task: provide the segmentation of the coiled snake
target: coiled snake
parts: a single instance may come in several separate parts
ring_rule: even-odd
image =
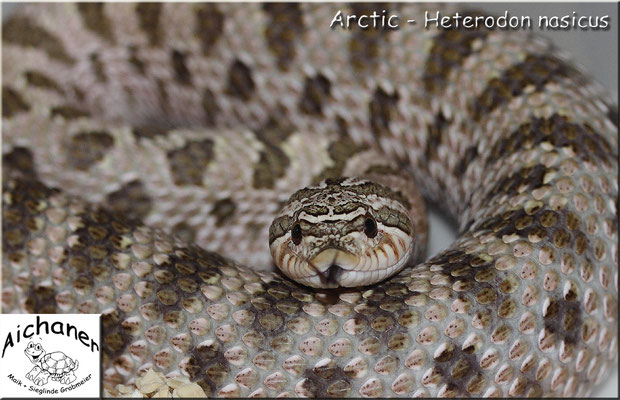
[[[372,13],[372,5],[261,4],[41,4],[24,7],[3,25],[3,312],[102,312],[104,387],[108,395],[151,368],[169,374],[185,374],[212,396],[582,396],[617,363],[617,171],[617,108],[606,94],[542,40],[519,32],[425,29],[419,24],[395,30],[326,28],[338,10],[355,15]],[[268,228],[274,215],[294,191],[327,176],[350,176],[365,172],[389,175],[401,170],[413,175],[427,200],[440,204],[458,223],[461,235],[447,250],[378,284],[358,289],[315,291],[277,274],[248,267],[269,265]],[[420,16],[427,7],[401,4],[383,6],[402,15]]]

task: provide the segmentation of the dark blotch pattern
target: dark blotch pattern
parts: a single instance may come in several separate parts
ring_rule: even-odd
[[[111,23],[104,11],[105,4],[101,3],[78,3],[77,8],[82,18],[85,27],[103,38],[109,42],[114,44],[115,40],[111,27]]]
[[[215,216],[216,220],[215,225],[218,226],[222,226],[233,217],[236,209],[236,205],[233,199],[228,198],[218,200],[213,204],[213,208],[210,212],[211,215]]]
[[[263,143],[264,147],[259,156],[259,160],[254,168],[253,185],[256,188],[273,188],[277,180],[284,175],[286,169],[290,164],[290,160],[279,145],[286,140],[294,131],[294,126],[286,116],[282,108],[277,107],[265,124],[256,130],[256,137]]]
[[[543,184],[543,179],[548,169],[543,164],[537,164],[532,166],[523,167],[509,176],[504,176],[489,189],[486,194],[486,198],[489,200],[498,195],[506,195],[511,196],[516,194],[523,190],[530,192],[535,189],[540,188]]]
[[[454,172],[459,176],[463,176],[469,166],[472,162],[474,160],[478,157],[478,150],[476,144],[466,149],[464,156],[458,162]]]
[[[107,207],[120,214],[128,216],[129,218],[142,219],[149,213],[152,207],[152,201],[145,188],[140,180],[134,180],[125,184],[119,189],[107,195],[106,200]]]
[[[389,94],[379,87],[374,93],[371,102],[369,103],[370,123],[373,133],[379,136],[389,134],[389,125],[393,115],[397,112],[396,109],[399,98],[399,94],[396,92]]]
[[[90,116],[89,112],[84,110],[79,109],[68,105],[63,106],[59,106],[51,108],[51,113],[52,117],[59,116],[67,120],[75,119],[83,117],[87,117]]]
[[[173,179],[176,185],[193,185],[198,186],[202,185],[203,177],[207,166],[214,156],[213,150],[214,144],[212,140],[207,139],[200,141],[192,141],[187,143],[183,148],[169,151],[166,155],[170,166]]]
[[[333,141],[328,147],[328,153],[333,162],[333,165],[327,167],[311,180],[315,184],[328,178],[334,178],[339,177],[342,175],[347,162],[350,158],[356,154],[369,149],[369,145],[358,145],[351,139],[345,136],[342,139]]]
[[[22,147],[15,147],[13,150],[3,155],[2,162],[6,169],[5,172],[12,172],[14,171],[21,175],[25,176],[36,177],[36,173],[33,153],[28,148]]]
[[[442,29],[439,34],[434,37],[432,46],[424,67],[423,81],[426,90],[432,93],[437,93],[441,92],[447,83],[451,71],[459,68],[462,64],[474,51],[473,44],[478,40],[485,40],[489,32],[485,29],[476,30],[451,28],[449,29]],[[464,16],[474,16],[480,14],[476,12],[459,13]]]
[[[490,167],[495,160],[504,158],[508,154],[533,148],[544,142],[548,142],[555,148],[570,147],[580,160],[587,161],[601,160],[605,162],[610,162],[612,158],[617,158],[617,154],[608,141],[588,124],[578,124],[571,122],[567,117],[556,114],[548,118],[538,118],[534,117],[529,121],[521,125],[507,137],[497,141],[490,152],[486,162],[486,167]]]
[[[162,3],[139,3],[136,7],[136,13],[141,29],[146,33],[150,46],[157,46],[161,44],[163,34],[160,19],[162,7]]]
[[[270,20],[266,25],[265,36],[269,49],[275,57],[277,61],[277,67],[281,70],[288,70],[289,65],[296,58],[296,43],[301,37],[305,28],[302,16],[302,11],[299,4],[295,3],[268,3],[263,5],[263,9]]]
[[[128,60],[140,75],[144,75],[146,74],[145,65],[143,61],[139,58],[138,54],[138,50],[136,46],[129,46],[128,49],[129,56]]]
[[[434,370],[443,378],[442,381],[447,384],[447,390],[465,395],[467,393],[480,395],[484,394],[476,390],[478,386],[484,387],[486,385],[475,385],[476,377],[480,377],[484,376],[484,372],[481,368],[477,357],[468,348],[462,349],[462,344],[449,342],[451,346],[448,349],[434,357]]]
[[[5,118],[11,118],[16,114],[22,112],[26,112],[30,110],[30,106],[25,101],[19,93],[11,88],[3,85],[2,90],[2,116]]]
[[[236,59],[232,64],[229,70],[227,93],[233,96],[241,99],[245,101],[249,100],[253,93],[255,88],[255,85],[250,68],[241,61]]]
[[[169,109],[169,99],[167,91],[166,84],[163,80],[159,79],[155,82],[157,82],[158,95],[160,108],[166,113]]]
[[[39,182],[26,178],[3,182],[3,193],[11,198],[11,202],[3,201],[2,236],[2,249],[7,259],[16,262],[22,261],[27,247],[28,241],[39,232],[35,219],[40,216],[41,209],[37,206],[59,191],[48,188]],[[53,286],[34,285],[31,277],[19,284],[24,293],[25,307],[29,313],[57,313],[57,308],[55,298],[55,291]],[[11,158],[22,158],[18,163],[7,163],[5,155],[4,172],[5,176],[12,175],[11,169],[20,167],[26,156],[22,150],[13,150]]]
[[[487,83],[487,87],[469,106],[470,113],[475,121],[479,121],[484,116],[523,93],[526,87],[533,87],[536,92],[541,91],[548,82],[556,82],[570,76],[574,77],[579,76],[573,68],[557,58],[548,54],[540,55],[530,55],[526,57],[524,61],[505,70],[500,77],[493,78]]]
[[[205,116],[205,124],[208,126],[215,126],[218,112],[221,110],[218,104],[215,96],[211,90],[205,87],[203,94],[202,101],[202,106]]]
[[[284,175],[286,168],[290,164],[290,160],[286,154],[278,147],[267,143],[264,150],[260,153],[258,162],[254,170],[253,181],[253,186],[258,189],[264,188],[268,189],[274,187],[276,180]]]
[[[618,127],[618,118],[619,120],[618,110],[617,106],[608,106],[608,109],[607,116],[613,124],[617,127]]]
[[[35,47],[41,49],[46,52],[49,57],[57,61],[69,64],[76,62],[66,51],[61,41],[55,36],[43,28],[32,22],[29,18],[20,16],[9,19],[2,27],[2,35],[4,43],[9,43],[25,47]]]
[[[154,126],[148,125],[146,126],[139,126],[132,128],[133,135],[137,138],[146,138],[150,139],[154,138],[158,136],[162,136],[166,135],[170,132],[167,128],[159,126]]]
[[[99,82],[107,82],[107,76],[106,76],[103,63],[100,61],[98,53],[94,53],[89,56],[92,65],[93,71],[96,77]]]
[[[323,105],[329,98],[331,85],[328,79],[321,74],[317,74],[314,78],[307,77],[305,83],[304,92],[299,103],[299,109],[303,112],[308,114],[317,115],[321,115]]]
[[[104,131],[93,131],[89,132],[81,132],[71,137],[68,143],[66,156],[68,164],[77,169],[82,170],[88,170],[94,164],[102,160],[109,148],[113,146],[114,140],[110,134]]]
[[[196,233],[194,229],[190,226],[184,222],[181,222],[172,227],[171,232],[185,242],[188,243],[194,242]]]
[[[171,63],[173,68],[175,72],[175,79],[180,83],[186,85],[191,85],[191,74],[186,64],[185,59],[185,55],[180,51],[175,49],[171,53]]]
[[[578,301],[568,301],[562,298],[552,299],[543,317],[545,329],[551,333],[555,334],[558,339],[563,341],[570,346],[576,344],[580,341],[580,328],[582,325],[582,309]]]
[[[435,116],[432,124],[427,125],[428,137],[425,150],[426,158],[429,160],[437,157],[437,150],[443,139],[443,135],[446,127],[450,125],[451,121],[446,118],[440,110]]]
[[[375,71],[380,62],[384,62],[381,58],[382,53],[381,48],[386,44],[391,30],[378,27],[379,28],[357,29],[353,29],[348,44],[349,58],[351,65],[356,72],[360,74],[368,74]],[[391,14],[390,9],[394,6],[387,3],[359,3],[351,5],[351,13],[358,16],[363,15],[371,15],[375,10],[380,16],[385,9],[387,15]]]
[[[45,89],[50,89],[62,94],[63,90],[61,89],[60,84],[55,81],[43,73],[36,71],[29,70],[24,73],[24,75],[29,85]]]
[[[195,11],[196,19],[196,36],[200,39],[203,54],[209,55],[211,51],[223,33],[225,16],[221,11],[219,11],[216,4],[207,4],[198,4]]]

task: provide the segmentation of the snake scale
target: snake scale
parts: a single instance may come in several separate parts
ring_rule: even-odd
[[[315,396],[586,396],[617,364],[618,224],[617,108],[604,91],[547,42],[523,32],[425,29],[419,24],[396,30],[328,29],[338,9],[347,14],[371,14],[373,5],[267,4],[84,4],[28,4],[4,22],[2,55],[3,215],[2,312],[102,313],[104,392],[115,396],[119,384],[129,385],[151,368],[171,376],[184,374],[211,396]],[[402,170],[414,176],[426,200],[440,205],[458,224],[460,236],[447,250],[378,284],[364,288],[317,291],[291,281],[280,274],[249,267],[270,265],[266,231],[274,214],[293,192],[323,177],[371,171],[381,174]],[[410,4],[383,4],[375,9],[415,16],[429,7]]]

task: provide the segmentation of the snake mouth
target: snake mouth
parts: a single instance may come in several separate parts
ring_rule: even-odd
[[[318,274],[322,279],[326,285],[333,284],[333,283],[338,284],[340,276],[346,271],[343,268],[336,264],[333,264],[326,270],[320,274]]]
[[[392,274],[398,269],[400,269],[404,260],[398,260],[398,262],[385,268],[368,270],[360,267],[363,263],[361,257],[342,249],[336,248],[329,248],[322,251],[317,255],[311,259],[307,261],[307,269],[314,271],[314,275],[303,278],[304,284],[314,287],[328,288],[349,287],[358,287],[367,285],[381,280]]]

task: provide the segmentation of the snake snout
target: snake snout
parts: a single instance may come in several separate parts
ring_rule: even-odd
[[[322,280],[326,284],[339,284],[339,279],[345,271],[342,267],[335,263],[333,263],[324,271],[320,274]]]

